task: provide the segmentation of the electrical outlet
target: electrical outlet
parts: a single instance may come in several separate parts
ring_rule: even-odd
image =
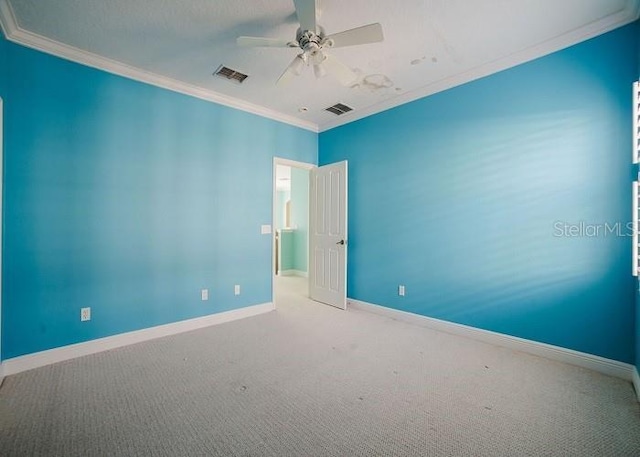
[[[82,322],[91,320],[91,308],[89,307],[84,307],[86,308],[81,308],[81,310],[80,317]]]
[[[202,289],[201,292],[201,300],[203,301],[207,301],[209,298],[209,290],[207,289]]]
[[[234,294],[237,295],[235,296],[240,295],[240,285],[235,285],[234,288]]]
[[[405,296],[405,286],[403,285],[399,285],[398,290],[398,295],[401,296]]]

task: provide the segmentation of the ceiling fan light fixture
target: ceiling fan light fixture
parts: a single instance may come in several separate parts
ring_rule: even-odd
[[[301,75],[303,69],[306,62],[305,57],[304,59],[303,55],[298,55],[292,62],[289,68],[290,71],[297,76]]]
[[[367,44],[380,42],[384,40],[381,23],[374,23],[346,30],[330,35],[326,35],[323,27],[317,23],[318,15],[318,0],[293,0],[299,24],[294,41],[288,41],[276,38],[241,36],[237,38],[237,45],[245,47],[298,47],[302,52],[286,68],[276,82],[276,85],[285,85],[294,76],[299,76],[302,72],[305,65],[314,67],[315,78],[320,78],[327,74],[333,77],[344,86],[349,86],[358,78],[353,70],[322,50],[337,47],[343,47]]]
[[[326,70],[322,64],[314,64],[313,66],[315,77],[319,79],[325,76],[327,72],[326,71]]]

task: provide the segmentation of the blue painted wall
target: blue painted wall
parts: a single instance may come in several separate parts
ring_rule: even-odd
[[[636,293],[635,310],[635,365],[640,373],[640,298],[638,290]],[[635,284],[636,288],[640,287],[640,283],[636,282]]]
[[[302,272],[307,272],[309,220],[308,208],[309,204],[309,171],[304,169],[294,168],[291,169],[291,212],[292,224],[295,228],[293,242],[293,269]]]
[[[281,272],[287,272],[288,275],[290,270],[294,269],[294,232],[290,229],[285,229],[280,231],[280,247],[279,270]]]
[[[138,329],[271,301],[271,239],[260,234],[260,225],[272,223],[272,160],[274,156],[315,163],[317,159],[317,134],[239,111],[142,84],[4,42],[1,46],[8,46],[8,89],[11,95],[6,107],[3,326],[3,359]],[[82,306],[92,307],[92,321],[81,324],[79,314]],[[200,301],[200,288],[210,288],[210,301]],[[242,285],[242,296],[233,295],[233,284]]]
[[[350,168],[348,296],[368,302],[599,355],[624,362],[634,361],[634,281],[630,273],[630,238],[603,232],[619,223],[624,236],[630,219],[632,168],[630,161],[631,85],[637,74],[637,23],[523,65],[320,134],[320,164],[348,159]],[[600,236],[569,236],[563,224],[582,223],[602,226]],[[406,284],[407,297],[397,296],[398,284]]]
[[[5,103],[7,96],[6,90],[6,86],[8,71],[7,48],[7,44],[5,40],[1,31],[0,32],[0,98],[2,98]],[[3,360],[2,353],[2,321],[1,317],[2,313],[2,305],[0,301],[0,360]],[[0,180],[0,185],[2,185],[2,180]],[[2,249],[0,249],[0,254],[1,256]],[[4,147],[0,144],[0,148]],[[2,139],[2,140],[4,144],[4,139]],[[0,291],[1,294],[1,288]]]
[[[630,362],[634,359],[634,283],[629,274],[629,238],[612,236],[556,237],[554,223],[624,224],[629,218],[630,83],[638,74],[637,24],[538,60],[320,135],[321,163],[350,160],[350,297]],[[271,220],[271,171],[273,155],[314,163],[319,150],[315,134],[252,115],[141,84],[16,46],[0,38],[0,94],[5,95],[5,230],[2,359],[119,333],[271,300],[270,239],[259,235],[259,225]],[[79,307],[92,306],[92,322],[79,323]],[[637,364],[640,368],[640,313],[636,314]],[[407,296],[402,300],[395,294],[399,283],[407,284]],[[199,288],[210,288],[210,302],[200,302]],[[233,283],[242,285],[243,295],[233,297]]]

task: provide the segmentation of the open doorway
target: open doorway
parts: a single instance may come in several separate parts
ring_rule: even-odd
[[[283,294],[308,297],[309,249],[309,171],[316,166],[311,164],[284,159],[274,158],[273,187],[273,264],[272,268],[273,284],[273,299],[276,304],[277,298]]]
[[[348,192],[347,181],[348,164],[346,160],[318,167],[314,165],[274,157],[273,172],[273,223],[272,302],[276,307],[284,293],[290,298],[307,297],[314,301],[346,310],[347,306],[347,220]]]

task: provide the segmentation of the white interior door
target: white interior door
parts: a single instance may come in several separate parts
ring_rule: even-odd
[[[309,205],[310,219],[309,248],[310,257],[309,262],[309,296],[314,300],[346,310],[347,217],[347,161],[343,161],[310,170]]]

